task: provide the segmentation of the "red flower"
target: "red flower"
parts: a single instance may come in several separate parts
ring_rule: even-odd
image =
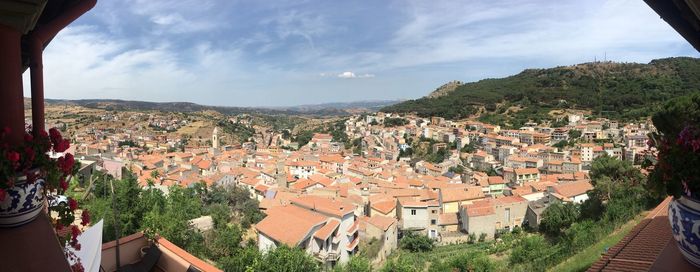
[[[24,140],[25,142],[29,142],[33,141],[33,136],[31,134],[27,133],[26,132],[24,136]]]
[[[6,197],[6,192],[5,190],[0,188],[0,201],[4,201]]]
[[[54,150],[57,152],[63,152],[67,150],[70,146],[70,144],[69,140],[65,139],[62,139],[62,140],[54,144]]]
[[[83,211],[81,215],[81,224],[84,226],[88,225],[90,222],[90,215],[88,210],[83,210]]]
[[[62,140],[62,137],[59,131],[55,128],[51,128],[49,131],[49,136],[54,145]]]
[[[63,173],[67,175],[71,173],[75,162],[74,156],[69,153],[64,156],[65,157],[60,157],[58,160],[59,167],[60,167]]]
[[[72,211],[78,208],[78,204],[77,201],[72,198],[69,198],[68,202],[70,210]]]
[[[66,191],[68,187],[68,182],[66,182],[65,178],[61,178],[60,183],[59,181],[59,185],[63,191]]]
[[[33,149],[30,147],[25,147],[24,151],[27,161],[32,162],[33,162],[35,158],[35,154],[34,149]]]
[[[15,163],[19,161],[20,159],[20,154],[14,151],[11,151],[6,154],[6,157],[10,162]]]
[[[39,136],[43,137],[41,138],[45,138],[49,137],[48,133],[46,131],[42,130],[40,131],[39,132]]]
[[[74,241],[81,232],[77,225],[72,225],[71,228],[71,236]]]

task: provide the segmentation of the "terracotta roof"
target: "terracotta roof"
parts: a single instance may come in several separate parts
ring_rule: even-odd
[[[258,231],[278,242],[286,244],[292,247],[297,246],[310,232],[314,227],[323,223],[326,221],[326,217],[314,212],[298,207],[291,205],[283,206],[270,208],[267,212],[268,216],[258,223],[255,227]]]
[[[349,244],[348,243],[347,250],[350,251],[354,250],[354,249],[359,243],[359,236],[357,237]]]
[[[333,199],[316,196],[303,196],[289,200],[294,204],[305,208],[314,210],[323,213],[339,217],[342,217],[349,213],[353,213],[355,206],[347,203],[346,203]]]
[[[505,204],[518,203],[523,202],[527,202],[529,201],[521,196],[506,196],[504,197],[500,197],[495,199],[494,202],[501,205]]]
[[[488,179],[489,186],[490,185],[505,184],[505,183],[504,179],[500,176],[489,176]]]
[[[382,216],[375,216],[377,215],[370,217],[367,218],[367,223],[371,224],[385,231],[389,229],[393,224],[397,222],[396,219],[390,217]]]
[[[383,201],[373,202],[370,204],[371,208],[376,210],[384,214],[388,214],[396,208],[396,200],[394,199],[390,199],[392,200],[387,200]]]
[[[457,213],[443,213],[438,215],[438,225],[454,225],[458,224],[458,220]]]
[[[467,216],[472,217],[484,216],[488,215],[495,214],[494,208],[493,207],[493,203],[489,200],[482,200],[480,201],[475,201],[474,203],[465,205],[463,206],[465,207]]]
[[[588,180],[581,180],[577,181],[563,183],[553,186],[554,191],[566,197],[572,197],[584,194],[588,191],[593,189],[593,187]]]
[[[668,218],[668,206],[673,198],[668,197],[654,209],[629,233],[619,242],[614,246],[608,249],[607,253],[591,266],[587,271],[649,271],[653,270],[666,271],[698,271],[681,257],[674,239],[673,240],[671,229]]]
[[[442,199],[442,202],[450,202],[470,200],[477,199],[485,197],[481,187],[477,186],[472,186],[465,188],[457,188],[441,189],[440,191]]]
[[[536,168],[516,168],[514,170],[517,175],[534,174],[538,174],[539,172],[540,171]]]
[[[334,218],[330,218],[327,223],[317,231],[314,235],[314,237],[322,240],[326,240],[338,227],[340,225],[340,221]]]
[[[162,249],[166,249],[179,257],[183,260],[201,271],[206,272],[215,272],[222,271],[214,266],[205,262],[189,253],[166,239],[159,236],[156,241],[157,246]]]

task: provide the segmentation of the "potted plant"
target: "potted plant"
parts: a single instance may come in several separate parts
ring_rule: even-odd
[[[38,216],[42,211],[46,210],[54,227],[59,243],[64,246],[64,252],[68,260],[72,263],[74,271],[82,271],[82,266],[74,252],[81,249],[77,237],[81,232],[80,228],[76,223],[75,212],[78,208],[78,202],[71,198],[67,198],[65,205],[53,205],[45,207],[48,199],[64,194],[68,188],[69,181],[79,168],[72,154],[65,152],[70,146],[69,141],[63,138],[58,130],[53,128],[48,131],[40,131],[30,134],[31,128],[24,132],[23,140],[19,143],[10,143],[7,136],[12,132],[8,127],[0,131],[0,227],[16,227],[30,222]],[[84,226],[88,224],[90,219],[88,210],[82,210],[81,223]]]
[[[680,250],[687,260],[696,266],[700,268],[700,234],[697,227],[700,223],[700,93],[672,100],[651,118],[658,132],[650,134],[649,145],[658,151],[655,163],[646,164],[650,168],[649,183],[655,191],[672,196],[674,200],[670,203],[668,216],[671,226],[672,232]]]

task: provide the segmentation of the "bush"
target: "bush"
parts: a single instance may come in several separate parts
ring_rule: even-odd
[[[549,235],[556,236],[560,234],[565,228],[567,228],[579,218],[579,209],[575,204],[569,203],[564,204],[560,203],[555,203],[546,208],[546,209],[542,214],[542,218],[539,227],[540,231]]]
[[[420,235],[413,232],[407,232],[405,236],[400,240],[400,244],[401,248],[408,250],[412,252],[424,252],[431,251],[434,246],[434,240],[425,235]]]
[[[479,236],[479,240],[477,241],[481,242],[484,242],[487,236],[487,234],[486,233],[481,233]]]
[[[475,243],[476,241],[476,235],[474,233],[470,233],[468,236],[468,243],[471,244]]]

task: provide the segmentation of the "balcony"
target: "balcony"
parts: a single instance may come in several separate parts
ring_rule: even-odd
[[[157,260],[154,267],[149,271],[185,271],[220,272],[221,270],[210,264],[192,255],[168,241],[167,239],[160,237],[151,242],[140,232],[119,239],[119,254],[120,268],[130,264],[135,264],[140,262],[143,258],[140,253],[141,248],[147,246],[156,246],[161,253]],[[109,272],[117,271],[117,265],[116,260],[117,250],[116,241],[112,241],[102,245],[102,251],[101,266],[104,271]]]
[[[338,261],[339,259],[339,254],[335,252],[321,251],[322,252],[318,252],[314,253],[314,257],[319,261],[324,262]]]

